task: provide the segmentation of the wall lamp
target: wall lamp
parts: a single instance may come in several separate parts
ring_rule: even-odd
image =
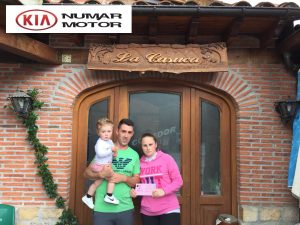
[[[8,97],[9,100],[11,101],[12,107],[15,113],[17,113],[20,117],[25,118],[27,118],[28,115],[32,109],[32,105],[33,101],[31,97],[24,92],[25,91],[18,90],[18,92]]]
[[[288,100],[284,101],[280,101],[275,103],[275,109],[280,115],[281,121],[285,124],[286,124],[291,121],[292,122],[293,120],[298,106],[300,106],[300,100]]]

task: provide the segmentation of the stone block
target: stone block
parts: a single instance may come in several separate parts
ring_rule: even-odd
[[[247,223],[248,222],[254,222],[258,221],[258,209],[257,207],[249,206],[241,206],[240,208],[240,212],[241,218],[240,218],[242,221]]]
[[[280,218],[280,208],[276,207],[263,207],[260,211],[260,220],[263,221],[278,221]]]
[[[28,207],[24,208],[19,208],[17,212],[19,220],[20,221],[27,220],[31,220],[38,217],[38,208],[36,207]]]
[[[284,207],[282,210],[282,220],[287,221],[289,221],[298,222],[299,214],[299,209],[295,207]]]
[[[40,214],[43,219],[53,218],[57,218],[61,216],[62,210],[63,209],[51,209],[47,208],[49,209],[42,209],[40,210]]]

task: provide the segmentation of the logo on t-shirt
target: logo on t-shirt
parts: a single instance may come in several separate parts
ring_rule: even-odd
[[[126,159],[122,158],[116,159],[114,158],[112,162],[112,164],[117,168],[115,169],[121,170],[125,168],[132,160],[133,159],[127,158]]]

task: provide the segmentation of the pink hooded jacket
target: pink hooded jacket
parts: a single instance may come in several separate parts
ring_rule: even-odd
[[[157,154],[155,159],[149,162],[145,161],[145,156],[142,157],[140,162],[141,170],[140,177],[142,183],[155,183],[157,188],[161,188],[165,191],[165,196],[158,198],[154,198],[150,196],[143,196],[141,203],[141,213],[147,215],[151,216],[164,214],[173,210],[180,208],[176,193],[180,188],[182,186],[183,182],[180,172],[176,163],[174,159],[170,155],[158,150]]]

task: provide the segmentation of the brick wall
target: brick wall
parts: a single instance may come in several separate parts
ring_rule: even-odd
[[[33,151],[25,139],[25,129],[10,110],[2,108],[7,102],[8,95],[14,93],[17,88],[25,90],[29,88],[38,88],[41,93],[38,98],[46,103],[39,113],[40,118],[38,124],[40,129],[38,135],[43,144],[49,147],[48,161],[49,167],[58,186],[58,192],[64,197],[68,199],[70,184],[72,142],[72,129],[73,105],[76,98],[80,93],[88,88],[113,80],[121,80],[138,77],[124,72],[99,72],[95,73],[86,70],[84,65],[64,65],[55,67],[38,65],[0,64],[0,119],[0,202],[13,205],[18,208],[31,207],[54,207],[54,201],[49,199],[46,195],[41,184],[41,180],[36,174]],[[236,106],[237,114],[237,154],[238,188],[238,202],[241,207],[248,206],[262,207],[272,205],[280,207],[296,207],[296,201],[291,195],[287,187],[287,174],[289,155],[291,144],[291,129],[283,125],[274,109],[274,102],[284,99],[295,98],[296,86],[296,78],[289,74],[281,64],[257,64],[245,63],[235,64],[231,63],[229,72],[210,75],[179,75],[167,77],[171,79],[183,79],[220,89],[229,94]],[[157,77],[165,75],[153,74]]]
[[[239,86],[243,89],[247,89],[253,94],[252,105],[248,105],[248,109],[241,107],[239,108],[238,125],[238,137],[239,166],[240,202],[243,204],[286,204],[295,202],[287,188],[286,182],[288,166],[289,154],[291,146],[291,129],[285,126],[279,121],[278,114],[274,112],[274,102],[284,99],[295,99],[295,78],[287,74],[282,65],[255,65],[255,68],[248,65],[240,65],[233,69],[233,73],[237,74],[246,84]]]

